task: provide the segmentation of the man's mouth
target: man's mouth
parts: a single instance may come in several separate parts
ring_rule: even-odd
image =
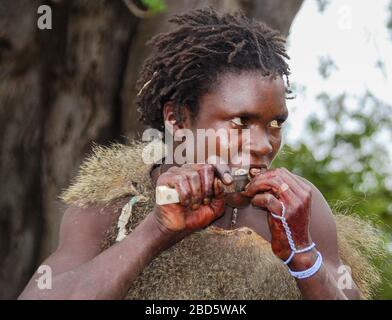
[[[248,167],[240,167],[236,166],[231,168],[231,175],[233,179],[233,182],[231,186],[225,191],[231,193],[240,192],[244,191],[246,185],[256,176],[266,171],[267,171],[268,167],[266,165],[262,164],[260,165],[252,165]]]
[[[231,168],[231,172],[232,176],[248,175],[249,174],[251,178],[261,173],[263,173],[267,171],[268,170],[268,166],[266,164],[262,164],[260,165],[252,165],[245,167],[233,167]]]
[[[249,169],[249,173],[251,177],[254,177],[258,175],[267,171],[268,169],[269,168],[265,165],[263,165],[261,166],[252,167]]]

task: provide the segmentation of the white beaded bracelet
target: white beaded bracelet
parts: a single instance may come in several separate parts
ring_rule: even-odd
[[[306,252],[311,250],[315,247],[315,243],[310,244],[309,246],[301,249],[297,249],[293,240],[291,231],[287,223],[285,216],[285,212],[286,210],[284,205],[281,201],[282,207],[282,215],[280,216],[275,214],[271,212],[272,217],[281,221],[284,229],[291,249],[291,253],[287,260],[283,262],[286,266],[290,262],[296,253],[301,253]],[[293,271],[289,269],[291,275],[297,278],[302,279],[309,277],[316,273],[320,268],[322,264],[322,257],[321,253],[317,251],[317,259],[313,266],[303,271]]]
[[[316,261],[313,266],[305,270],[301,271],[293,271],[289,269],[290,274],[294,277],[300,279],[304,279],[310,277],[316,273],[320,268],[322,264],[322,257],[321,253],[317,251],[317,257]]]

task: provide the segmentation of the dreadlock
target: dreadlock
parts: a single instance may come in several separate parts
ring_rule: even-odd
[[[136,102],[143,122],[152,127],[163,131],[164,123],[162,108],[165,102],[172,101],[174,105],[174,114],[178,122],[183,121],[182,107],[186,106],[193,115],[197,115],[199,98],[212,89],[216,85],[219,74],[230,71],[258,70],[264,76],[275,75],[285,76],[288,84],[289,67],[285,60],[289,58],[285,49],[285,40],[280,34],[263,23],[251,20],[241,13],[219,15],[213,8],[195,10],[185,14],[175,15],[168,21],[179,26],[175,31],[155,36],[147,44],[153,46],[153,53],[144,63],[137,85],[138,94]]]

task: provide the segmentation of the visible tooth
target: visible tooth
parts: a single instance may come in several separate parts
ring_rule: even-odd
[[[261,169],[259,168],[251,168],[250,171],[251,175],[254,176],[255,176],[261,173]]]

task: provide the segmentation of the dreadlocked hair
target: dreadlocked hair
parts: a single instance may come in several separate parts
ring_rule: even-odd
[[[212,90],[218,81],[218,76],[225,72],[258,71],[264,76],[285,76],[288,84],[289,67],[285,60],[289,59],[285,47],[285,40],[278,31],[272,29],[265,24],[248,18],[241,12],[218,14],[212,7],[172,16],[168,21],[179,26],[175,31],[156,35],[147,44],[153,46],[153,51],[150,57],[144,63],[137,85],[138,92],[136,103],[142,120],[145,124],[162,131],[164,127],[163,106],[167,101],[172,101],[174,108],[174,114],[178,124],[183,121],[183,107],[187,107],[193,116],[197,115],[199,97]],[[286,87],[286,92],[290,92]]]

